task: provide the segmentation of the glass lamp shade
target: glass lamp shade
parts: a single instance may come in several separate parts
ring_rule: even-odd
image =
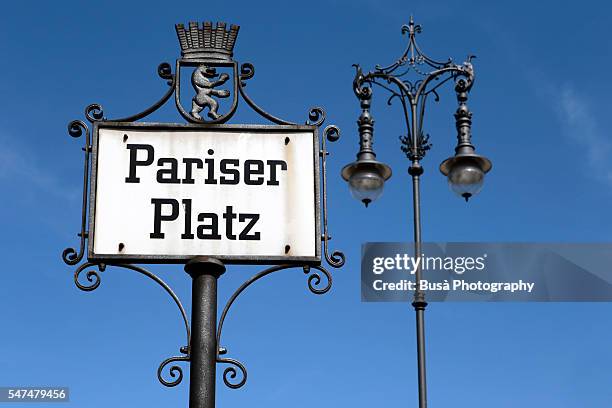
[[[478,155],[474,153],[472,147],[472,151],[467,153],[461,152],[443,161],[440,166],[440,170],[448,179],[449,186],[453,192],[462,197],[467,201],[473,196],[479,193],[483,186],[485,174],[491,170],[492,164],[490,160],[483,156]]]
[[[457,162],[452,166],[448,175],[448,180],[451,190],[460,196],[464,198],[467,202],[469,198],[479,193],[483,187],[485,174],[480,165],[476,161],[468,160],[463,160]]]
[[[382,195],[384,184],[384,179],[377,171],[359,170],[352,174],[348,181],[351,194],[356,199],[364,203],[366,207],[372,202]]]
[[[364,203],[366,207],[375,200],[382,194],[385,181],[390,178],[392,173],[390,168],[385,164],[372,159],[361,159],[349,164],[344,167],[341,174],[344,179],[348,182],[351,194],[356,199]]]

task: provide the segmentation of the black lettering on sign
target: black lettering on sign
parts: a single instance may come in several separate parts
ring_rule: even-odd
[[[182,202],[184,209],[184,218],[185,222],[184,225],[184,233],[181,235],[181,239],[192,239],[195,237],[191,231],[191,225],[192,203],[192,199],[183,199]]]
[[[152,198],[151,202],[154,206],[154,222],[153,220],[154,228],[154,232],[150,234],[150,239],[164,239],[165,234],[161,232],[161,225],[162,221],[173,221],[177,219],[179,214],[179,202],[174,199]],[[170,214],[162,215],[162,205],[170,205],[171,209]]]
[[[269,166],[270,174],[269,179],[267,183],[267,185],[279,185],[279,181],[277,179],[277,166],[279,166],[282,172],[287,170],[287,164],[285,161],[281,160],[268,160],[267,163]]]
[[[259,160],[245,160],[244,165],[244,181],[246,185],[262,185],[264,182],[264,178],[262,177],[264,173],[264,165],[263,161]],[[253,175],[258,175],[261,176],[254,179],[250,177]],[[255,166],[255,168],[252,167]]]
[[[182,204],[184,216],[184,229],[182,234],[180,235],[181,239],[195,239],[194,235],[192,231],[192,218],[193,210],[192,199],[182,199],[181,204],[178,200],[169,198],[152,198],[150,202],[154,205],[153,232],[149,234],[151,239],[164,239],[166,234],[162,232],[162,222],[169,222],[178,220],[180,213],[180,205]],[[221,216],[226,220],[225,225],[225,237],[230,240],[261,240],[261,233],[258,231],[253,231],[256,224],[260,218],[260,214],[248,213],[240,213],[234,212],[233,206],[226,206],[225,212]],[[219,216],[215,213],[198,213],[197,220],[199,224],[196,230],[197,238],[205,240],[221,240],[222,236],[219,232]],[[242,230],[238,236],[234,233],[234,222],[236,219],[240,223],[246,223]]]
[[[183,184],[194,184],[194,180],[192,176],[192,169],[194,164],[195,164],[197,168],[201,169],[203,167],[203,163],[201,159],[195,158],[183,158],[183,162],[185,165],[185,176],[182,181]]]
[[[180,183],[178,176],[178,160],[174,158],[160,158],[156,164],[161,167],[166,164],[170,164],[170,168],[160,168],[157,172],[157,183],[171,183],[173,184]]]
[[[125,180],[126,183],[140,183],[140,178],[136,177],[136,166],[148,166],[152,164],[154,159],[154,150],[153,146],[145,144],[127,144],[126,147],[130,152],[129,175]],[[146,159],[142,160],[137,159],[139,149],[146,152]]]
[[[220,240],[221,236],[218,232],[218,218],[217,214],[213,213],[200,213],[198,216],[198,221],[203,223],[197,227],[197,237],[200,239],[207,239]],[[202,222],[210,220],[210,224],[205,224]]]
[[[234,185],[239,184],[240,174],[238,169],[228,169],[228,165],[232,165],[236,167],[240,164],[238,159],[224,159],[220,161],[220,169],[222,174],[227,175],[231,175],[234,177],[230,179],[224,176],[220,177],[220,184],[227,184]]]
[[[231,206],[227,206],[226,209],[225,214],[224,212],[223,217],[226,221],[226,237],[231,240],[236,240],[236,235],[233,234],[233,220],[237,217],[235,213],[233,213],[233,207]]]
[[[249,222],[242,231],[239,236],[239,240],[260,240],[260,232],[256,232],[251,235],[249,233],[255,225],[260,218],[260,214],[253,214],[243,213],[239,215],[239,222],[243,222],[248,220]]]
[[[208,158],[203,161],[206,163],[207,169],[207,177],[205,180],[205,184],[217,184],[217,181],[214,176],[214,159],[212,158]],[[214,149],[210,149],[207,151],[208,155],[213,155],[214,153]]]

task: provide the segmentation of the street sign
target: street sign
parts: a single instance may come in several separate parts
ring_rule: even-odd
[[[190,405],[215,406],[215,368],[217,364],[229,364],[223,371],[222,381],[230,388],[241,388],[247,381],[246,368],[239,360],[223,356],[221,335],[225,319],[238,296],[250,286],[272,273],[297,267],[306,274],[308,290],[317,295],[327,293],[332,285],[332,276],[326,267],[341,268],[346,261],[343,252],[329,249],[326,170],[327,143],[339,141],[340,129],[332,124],[324,126],[326,111],[318,106],[308,109],[304,126],[285,120],[262,109],[248,94],[246,86],[255,73],[253,64],[236,62],[232,56],[240,26],[232,24],[194,21],[175,26],[181,52],[174,68],[167,61],[158,65],[157,74],[169,86],[161,98],[144,110],[121,119],[108,119],[101,105],[94,102],[85,108],[85,120],[75,119],[67,124],[70,137],[83,139],[82,209],[78,245],[65,248],[61,255],[65,264],[76,267],[73,278],[77,288],[91,292],[100,286],[103,271],[113,267],[134,271],[148,277],[164,289],[178,307],[186,329],[186,346],[180,347],[181,355],[166,358],[157,369],[157,377],[164,386],[173,387],[182,382],[183,374],[179,362],[190,363]],[[150,263],[185,263],[184,269],[192,279],[191,324],[180,299],[167,283],[141,265]],[[217,322],[217,281],[231,263],[276,265],[269,266],[247,279],[229,297]],[[186,124],[140,122],[172,100]],[[229,125],[240,102],[272,125]]]
[[[90,234],[88,257],[90,261],[114,263],[139,262],[172,262],[181,263],[200,255],[210,256],[228,263],[281,263],[320,264],[319,155],[317,126],[200,125],[112,122],[97,122],[94,131],[90,205]]]

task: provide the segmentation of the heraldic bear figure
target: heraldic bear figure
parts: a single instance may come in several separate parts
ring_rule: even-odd
[[[191,77],[191,81],[196,93],[192,100],[192,104],[191,115],[197,119],[201,119],[200,112],[207,107],[209,108],[208,116],[213,119],[218,119],[221,115],[217,114],[218,102],[213,98],[214,96],[224,98],[230,95],[229,90],[218,90],[214,88],[223,84],[229,79],[229,75],[226,73],[219,74],[218,80],[212,80],[217,77],[216,68],[204,65],[199,65],[194,71]]]

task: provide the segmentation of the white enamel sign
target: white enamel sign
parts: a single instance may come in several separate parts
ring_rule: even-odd
[[[111,262],[181,262],[200,255],[216,257],[228,263],[253,262],[277,263],[296,262],[320,263],[320,242],[318,176],[318,137],[316,128],[311,126],[239,126],[229,125],[203,126],[155,124],[126,124],[108,122],[96,125],[93,155],[89,259]]]

